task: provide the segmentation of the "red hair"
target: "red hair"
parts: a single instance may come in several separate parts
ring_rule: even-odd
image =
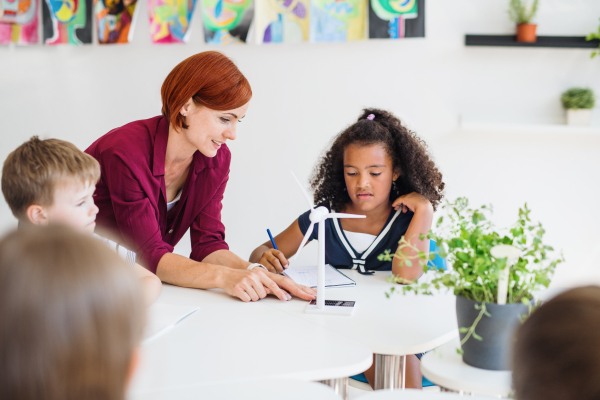
[[[214,110],[230,110],[240,107],[249,102],[252,96],[250,84],[244,76],[230,59],[221,53],[214,51],[206,51],[189,57],[176,66],[168,75],[161,88],[162,108],[162,114],[175,129],[188,128],[183,117],[180,113],[180,109],[191,98],[198,104]]]

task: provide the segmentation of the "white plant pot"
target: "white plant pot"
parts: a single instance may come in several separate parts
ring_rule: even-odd
[[[567,109],[567,125],[578,126],[590,126],[591,122],[592,110],[590,109]]]

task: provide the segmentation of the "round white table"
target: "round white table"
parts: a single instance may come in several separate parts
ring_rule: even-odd
[[[512,384],[511,371],[495,371],[476,368],[466,364],[462,361],[462,356],[457,353],[456,349],[461,347],[458,339],[453,341],[423,356],[421,363],[421,371],[426,378],[440,387],[460,393],[488,396],[503,397],[509,397],[512,392]]]
[[[372,275],[361,275],[355,270],[340,270],[358,284],[354,287],[326,288],[326,300],[356,300],[356,307],[351,317],[305,314],[306,303],[297,299],[285,303],[272,299],[265,300],[266,303],[289,314],[363,343],[375,354],[375,389],[399,388],[404,387],[403,375],[405,356],[428,351],[444,344],[458,336],[455,306],[455,297],[451,295],[438,295],[430,296],[396,293],[388,298],[384,295],[393,286],[401,292],[402,286],[386,282],[392,272],[377,272]]]
[[[182,288],[164,284],[158,303],[189,305],[201,308],[166,333],[142,346],[142,363],[132,385],[133,390],[152,390],[204,383],[235,381],[253,379],[286,379],[330,381],[330,385],[347,385],[334,380],[357,374],[369,368],[376,352],[376,388],[395,388],[403,386],[404,359],[406,355],[428,351],[457,337],[454,296],[421,296],[395,294],[388,299],[385,294],[393,285],[386,280],[392,272],[380,272],[365,277],[356,271],[346,270],[343,272],[357,282],[357,287],[326,289],[326,299],[358,301],[352,317],[308,314],[304,312],[307,302],[295,298],[287,303],[270,296],[258,302],[244,303],[219,290],[203,290]],[[340,393],[346,392],[341,386]]]
[[[223,400],[239,399],[250,400],[342,400],[329,386],[318,383],[281,379],[283,380],[262,380],[232,383],[223,383],[187,386],[176,388],[159,389],[151,391],[131,392],[128,396],[128,400],[195,400],[200,399]]]
[[[279,300],[244,303],[219,290],[202,290],[182,288],[164,284],[158,302],[166,304],[194,305],[200,308],[168,331],[142,346],[140,366],[133,379],[131,390],[135,392],[182,387],[187,385],[235,382],[254,379],[289,379],[309,381],[343,378],[359,373],[370,367],[372,363],[372,352],[368,347],[352,339],[291,315],[271,305]]]
[[[371,392],[363,396],[359,396],[356,400],[461,400],[457,395],[458,394],[438,392],[430,392],[419,390],[408,389],[404,390],[382,390]],[[469,400],[489,400],[489,397],[469,396]]]

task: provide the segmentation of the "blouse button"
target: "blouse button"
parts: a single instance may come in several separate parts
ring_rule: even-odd
[[[170,229],[168,232],[170,235],[173,231],[173,229]]]

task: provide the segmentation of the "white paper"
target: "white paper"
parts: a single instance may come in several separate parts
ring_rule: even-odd
[[[317,266],[310,266],[308,267],[291,267],[285,270],[284,274],[292,279],[298,284],[315,288],[317,287]],[[357,285],[355,282],[333,267],[327,264],[325,267],[325,286],[328,287],[351,286]]]
[[[148,308],[147,316],[148,318],[147,324],[145,329],[142,344],[145,344],[161,335],[190,315],[199,309],[199,307],[186,305],[176,305],[160,303],[155,303]]]

